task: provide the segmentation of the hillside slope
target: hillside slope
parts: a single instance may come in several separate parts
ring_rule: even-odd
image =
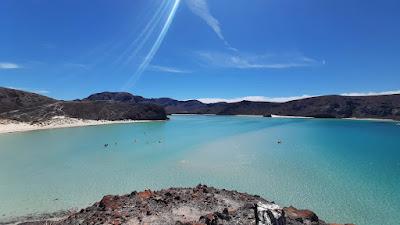
[[[60,101],[36,94],[22,91],[4,88],[0,88],[0,119],[16,120],[16,121],[32,123],[40,122],[49,120],[55,117],[65,117],[89,120],[108,120],[112,121],[123,120],[164,120],[168,118],[163,107],[154,104],[138,103],[128,103],[121,101]]]
[[[33,93],[18,90],[0,87],[0,113],[6,112],[14,110],[25,109],[33,107],[35,107],[52,103],[56,102],[57,100],[48,97]]]

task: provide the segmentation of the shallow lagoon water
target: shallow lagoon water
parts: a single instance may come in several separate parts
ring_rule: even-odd
[[[360,225],[378,224],[385,225],[398,224],[400,207],[400,126],[390,122],[249,117],[239,116],[171,116],[171,121],[112,125],[47,130],[0,135],[0,222],[16,216],[57,211],[64,209],[86,207],[107,194],[122,194],[137,190],[166,188],[172,186],[193,186],[199,183],[261,195],[282,205],[293,205],[299,208],[310,208],[326,221],[342,223],[350,222]],[[106,149],[103,144],[110,144]]]

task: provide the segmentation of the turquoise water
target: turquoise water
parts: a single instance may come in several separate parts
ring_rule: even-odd
[[[396,225],[400,219],[400,135],[400,126],[389,122],[305,119],[286,119],[232,116],[172,116],[170,121],[49,130],[0,135],[0,222],[12,217],[35,213],[51,212],[64,209],[85,207],[100,199],[104,194],[121,194],[146,188],[157,189],[173,186],[193,186],[200,183],[257,194],[283,205],[292,205],[313,210],[322,218],[328,221],[341,223],[350,222],[360,225]],[[107,142],[110,147],[103,147]]]

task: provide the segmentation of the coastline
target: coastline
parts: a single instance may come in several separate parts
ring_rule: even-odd
[[[65,117],[54,117],[53,119],[41,123],[33,124],[12,120],[4,119],[0,119],[0,135],[4,134],[44,130],[66,128],[72,128],[90,126],[95,126],[115,124],[139,123],[146,122],[160,122],[165,120],[120,120],[116,121],[100,120],[87,120]],[[399,123],[399,121],[391,119],[365,118],[353,118],[338,118],[345,120],[367,121],[378,122],[390,122]],[[313,117],[296,116],[270,115],[272,116],[269,118],[281,118],[304,119],[317,119]],[[176,116],[189,116],[200,115],[217,116],[214,114],[170,114]],[[238,116],[263,117],[257,115],[231,115],[234,116]]]
[[[33,124],[11,120],[4,119],[0,119],[0,134],[4,134],[24,132],[42,130],[79,127],[104,125],[117,124],[137,123],[146,122],[159,122],[164,120],[120,120],[116,121],[100,120],[86,120],[73,118],[63,117],[54,117],[53,119],[37,124]]]
[[[350,120],[365,121],[384,122],[392,122],[399,123],[400,125],[400,120],[389,119],[369,118],[358,118],[354,117],[346,118],[320,118],[305,116],[289,116],[281,115],[271,114],[271,117],[265,117],[267,118],[279,118],[298,119],[331,119]],[[247,117],[264,117],[263,115],[248,115],[244,114],[230,115],[207,114],[187,114],[181,113],[183,114],[171,114],[169,115],[176,116],[198,116],[196,115],[205,116],[228,116]]]
[[[367,121],[383,122],[396,122],[396,123],[400,122],[400,121],[391,119],[386,119],[370,118],[356,118],[353,117],[349,118],[344,118],[342,119],[351,120]]]
[[[360,121],[366,121],[383,122],[399,122],[398,120],[388,119],[370,118],[363,118],[352,117],[348,118],[331,118],[334,119],[353,120]],[[319,118],[303,116],[291,116],[275,115],[271,115],[271,118],[285,118],[302,119],[322,119],[324,118]]]
[[[289,116],[277,115],[271,114],[271,118],[290,118],[305,119],[314,119],[314,117],[298,116]]]

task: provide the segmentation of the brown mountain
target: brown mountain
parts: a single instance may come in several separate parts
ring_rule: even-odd
[[[56,102],[56,100],[37,94],[13,89],[5,88],[0,87],[0,113],[8,112],[9,111],[14,110],[25,109],[33,107],[36,107]]]
[[[166,113],[163,107],[154,104],[117,101],[60,101],[36,94],[23,91],[4,88],[0,88],[0,119],[8,119],[26,122],[39,122],[48,120],[56,116],[63,116],[73,118],[96,120],[109,120],[113,121],[118,120],[163,120],[167,119]]]
[[[87,101],[115,101],[131,103],[150,103],[159,105],[165,108],[168,114],[206,114],[229,115],[259,115],[270,116],[271,114],[291,116],[304,116],[322,118],[348,118],[352,117],[363,118],[371,118],[400,120],[400,95],[361,96],[341,96],[335,95],[314,97],[281,103],[244,101],[235,103],[220,103],[206,104],[196,100],[180,101],[168,98],[156,98],[148,99],[127,93],[119,93],[105,92],[92,95],[84,99]]]

